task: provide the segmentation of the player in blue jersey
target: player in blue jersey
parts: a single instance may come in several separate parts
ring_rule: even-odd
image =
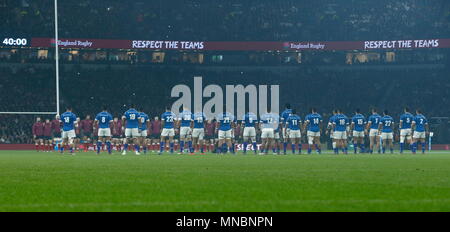
[[[104,142],[107,146],[107,150],[110,155],[111,153],[111,136],[110,123],[114,122],[113,121],[113,118],[111,114],[107,112],[107,110],[106,106],[104,106],[102,112],[98,113],[94,121],[94,132],[97,127],[98,129],[98,133],[97,150],[97,154],[99,154]]]
[[[358,146],[359,146],[360,150],[360,153],[364,153],[365,148],[364,147],[364,135],[365,131],[366,121],[365,116],[360,113],[360,109],[356,109],[355,114],[352,118],[351,121],[351,126],[350,130],[352,131],[353,140],[354,152],[356,155]]]
[[[412,134],[411,125],[414,118],[414,116],[409,112],[409,108],[405,106],[404,111],[404,112],[400,117],[399,123],[400,135],[400,153],[403,153],[405,140],[406,140],[406,142],[412,146]]]
[[[234,154],[234,150],[232,147],[232,141],[231,143],[232,135],[232,130],[234,129],[235,117],[231,113],[227,112],[222,112],[224,113],[221,113],[216,116],[216,120],[218,124],[216,129],[218,134],[218,152],[221,153],[228,153],[229,148]]]
[[[393,152],[393,137],[394,119],[390,116],[388,115],[388,111],[384,109],[383,116],[380,120],[379,127],[379,133],[377,134],[381,134],[382,144],[382,153],[384,154],[387,147],[391,148],[390,149],[391,155]]]
[[[296,145],[299,149],[299,154],[301,154],[301,146],[299,146],[301,142],[301,131],[300,129],[302,125],[301,117],[296,114],[296,110],[294,108],[291,112],[290,116],[286,119],[285,128],[289,129],[289,135],[288,135],[291,142],[291,146],[292,154],[295,154],[296,149]]]
[[[289,141],[289,129],[282,126],[286,125],[285,124],[287,119],[292,113],[291,105],[288,103],[285,104],[285,109],[281,114],[281,115],[280,119],[282,128],[283,144],[283,153],[286,154],[288,139]]]
[[[267,154],[269,150],[273,145],[273,141],[275,137],[275,129],[279,127],[280,122],[280,118],[277,114],[269,112],[267,112],[261,116],[260,123],[261,131],[262,147],[262,151],[261,153]],[[291,113],[292,115],[292,110]]]
[[[61,121],[63,125],[62,138],[62,145],[60,148],[60,152],[63,153],[64,151],[64,146],[66,145],[70,146],[70,152],[73,156],[75,154],[74,151],[74,138],[76,137],[75,132],[75,128],[78,127],[78,123],[76,121],[77,117],[76,116],[72,111],[72,107],[66,107],[66,112],[60,115],[60,121]]]
[[[150,145],[148,139],[147,140],[148,131],[147,131],[150,126],[150,120],[149,116],[145,113],[144,113],[142,108],[140,108],[139,113],[138,119],[140,124],[138,129],[139,131],[139,136],[138,140],[140,148],[140,150],[143,150],[145,155],[147,152],[147,147]]]
[[[192,112],[188,109],[183,107],[183,111],[179,114],[178,118],[178,122],[180,139],[180,153],[178,154],[182,154],[184,151],[185,144],[188,143],[189,152],[193,152],[191,139],[192,131],[193,116]]]
[[[369,148],[369,153],[372,154],[375,147],[378,149],[378,153],[380,153],[380,143],[379,139],[378,128],[381,118],[382,117],[378,114],[376,109],[372,109],[372,114],[373,115],[369,116],[366,128],[366,134],[368,134],[370,143]]]
[[[202,112],[198,112],[193,115],[193,127],[192,134],[193,146],[196,153],[199,149],[202,155],[203,153],[204,155],[204,139],[205,131],[204,133],[205,124],[207,120],[204,113]]]
[[[246,153],[249,140],[252,144],[255,155],[257,153],[256,134],[257,121],[257,117],[254,113],[250,112],[248,112],[243,116],[242,125],[244,127],[243,132],[243,142],[244,140],[243,147],[243,151],[245,155]]]
[[[166,112],[161,115],[161,126],[162,128],[161,133],[160,150],[159,154],[163,154],[162,153],[165,149],[165,144],[167,140],[169,140],[170,152],[171,153],[173,153],[174,148],[174,144],[173,139],[175,135],[175,131],[174,126],[175,126],[176,115],[172,112],[170,107],[166,107]]]
[[[314,144],[317,152],[320,154],[321,153],[320,140],[320,136],[322,123],[323,121],[321,115],[316,112],[318,111],[314,108],[311,108],[310,112],[305,118],[304,129],[302,130],[307,130],[308,150],[308,154],[311,154],[312,149],[312,145]]]
[[[127,150],[130,142],[134,143],[135,153],[136,155],[140,155],[139,150],[138,139],[140,136],[139,129],[140,125],[139,116],[140,113],[136,110],[134,105],[132,104],[129,110],[126,111],[122,117],[122,126],[123,128],[125,124],[126,126],[125,131],[124,148],[122,154],[122,155],[126,155]]]
[[[329,118],[328,125],[327,123],[327,128],[325,132],[326,134],[330,134],[330,138],[332,143],[332,148],[334,152],[335,150],[337,145],[335,138],[334,140],[334,136],[333,123],[337,114],[338,114],[336,109],[335,108],[332,112],[332,114]]]
[[[335,154],[339,154],[339,148],[341,148],[346,155],[347,153],[347,128],[349,124],[349,120],[347,116],[344,115],[342,110],[338,110],[333,123],[333,127],[334,133],[333,131],[334,140],[335,138],[337,144],[336,149],[334,149]]]
[[[413,154],[415,154],[418,147],[418,142],[422,143],[421,144],[422,152],[423,155],[425,152],[425,147],[426,145],[425,140],[427,135],[429,135],[429,129],[428,122],[426,118],[422,113],[420,109],[419,109],[417,110],[416,111],[416,115],[413,120],[412,122],[413,138],[413,145],[412,150]]]

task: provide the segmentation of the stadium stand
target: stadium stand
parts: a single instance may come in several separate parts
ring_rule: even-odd
[[[140,38],[212,41],[253,41],[306,40],[361,40],[372,39],[375,34],[378,39],[407,38],[419,35],[423,38],[446,37],[450,36],[450,5],[446,0],[433,1],[405,0],[399,1],[381,0],[377,1],[363,0],[350,0],[351,9],[337,0],[319,0],[315,1],[293,0],[272,1],[268,0],[228,1],[215,0],[205,1],[155,1],[151,4],[143,4],[147,1],[138,1],[112,0],[106,5],[102,2],[91,0],[68,0],[60,2],[60,36],[78,38]],[[1,0],[0,7],[5,13],[0,14],[0,31],[6,34],[27,35],[38,37],[52,36],[54,32],[53,21],[53,0],[36,1],[26,0]]]

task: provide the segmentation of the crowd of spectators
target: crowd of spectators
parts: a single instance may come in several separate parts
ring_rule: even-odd
[[[397,1],[385,0],[351,0],[347,1],[333,0],[282,0],[278,1],[266,0],[207,0],[194,0],[190,1],[180,0],[169,1],[157,0],[153,1],[97,0],[59,0],[58,16],[60,37],[87,38],[178,40],[223,41],[286,41],[309,40],[360,40],[430,38],[450,36],[450,2],[446,0],[401,0]],[[17,35],[39,37],[50,37],[54,35],[54,9],[53,0],[0,0],[0,22],[0,31],[10,36]]]
[[[222,87],[225,93],[225,85],[280,85],[280,107],[288,101],[304,117],[307,113],[309,107],[316,107],[327,121],[332,108],[341,108],[350,117],[357,107],[367,115],[372,106],[381,110],[386,109],[397,119],[403,107],[421,108],[427,117],[450,117],[450,109],[445,106],[450,104],[450,83],[448,79],[449,68],[400,69],[390,68],[377,70],[351,69],[320,69],[315,67],[291,69],[280,71],[257,67],[242,69],[237,67],[201,68],[194,66],[157,66],[124,68],[118,69],[113,66],[103,69],[92,69],[83,66],[66,70],[63,65],[60,76],[60,87],[61,111],[68,105],[72,106],[76,114],[83,119],[88,113],[92,116],[98,113],[103,105],[107,106],[113,115],[119,117],[127,110],[130,104],[134,103],[151,117],[158,116],[164,111],[164,107],[173,103],[178,98],[171,98],[171,88],[178,84],[184,84],[190,87],[193,94],[193,76],[203,76],[203,87],[210,84],[216,84]],[[54,69],[34,65],[22,68],[12,67],[0,69],[0,89],[1,111],[40,111],[51,112],[56,110]],[[31,126],[36,115],[0,115],[0,143],[12,143],[31,142]],[[448,130],[448,118],[444,123],[444,130]],[[446,140],[437,134],[436,139]],[[48,114],[44,118],[53,116]]]

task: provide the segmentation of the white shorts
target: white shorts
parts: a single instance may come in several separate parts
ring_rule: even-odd
[[[412,130],[410,129],[400,129],[400,136],[411,136],[412,134]]]
[[[98,137],[111,137],[111,132],[110,128],[99,128],[98,131]]]
[[[393,132],[382,132],[381,135],[382,140],[390,139],[391,141],[393,138]]]
[[[204,129],[202,128],[194,128],[192,132],[192,137],[194,138],[198,138],[199,140],[203,140],[204,136]]]
[[[289,138],[295,138],[293,139],[297,138],[301,138],[301,131],[299,130],[290,130],[289,133]]]
[[[72,129],[73,130],[66,131],[62,131],[62,139],[69,138],[67,139],[72,139],[76,137],[75,131]]]
[[[261,138],[274,138],[274,129],[272,128],[263,128],[261,134]]]
[[[414,131],[413,136],[414,139],[425,139],[426,137],[426,136],[425,132],[422,132]]]
[[[174,128],[163,128],[161,133],[161,137],[165,137],[170,136],[168,137],[173,137],[175,134]]]
[[[379,136],[378,135],[378,129],[370,129],[369,133],[369,137]]]
[[[353,137],[359,138],[362,137],[363,139],[364,135],[364,131],[353,131]]]
[[[142,130],[140,133],[140,137],[147,137],[147,130]]]
[[[138,128],[126,128],[125,131],[125,137],[130,138],[128,137],[133,137],[133,138],[141,136],[140,135]]]
[[[311,131],[307,131],[307,137],[320,137],[320,131],[316,132]]]
[[[256,137],[256,131],[255,127],[245,127],[243,131],[243,137]]]
[[[182,138],[189,137],[192,133],[192,131],[190,127],[180,127],[180,138]]]
[[[345,131],[334,131],[334,139],[337,139],[342,140],[347,139],[347,132]]]
[[[231,129],[226,131],[220,130],[218,132],[218,138],[221,139],[228,139],[232,138],[232,131]]]

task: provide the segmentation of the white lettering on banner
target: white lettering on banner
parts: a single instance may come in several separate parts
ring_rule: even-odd
[[[204,42],[179,41],[162,41],[142,40],[133,40],[132,43],[132,48],[151,49],[175,49],[200,50],[204,49]]]
[[[316,44],[312,43],[308,43],[304,44],[300,43],[296,44],[294,43],[290,43],[290,48],[297,49],[323,49],[325,48],[325,44],[320,43]]]
[[[439,42],[438,39],[434,39],[436,40],[414,40],[415,47],[420,48],[424,48],[437,47],[439,46]]]
[[[58,46],[62,46],[64,47],[69,46],[86,47],[91,47],[93,43],[93,42],[87,40],[85,41],[74,40],[72,41],[66,40],[64,41],[58,40]]]
[[[432,39],[430,40],[408,40],[386,41],[365,41],[364,44],[364,49],[385,49],[406,48],[435,48],[439,47],[439,39]]]
[[[364,45],[364,49],[370,49],[387,48],[395,48],[396,46],[396,42],[398,41],[365,41]]]

